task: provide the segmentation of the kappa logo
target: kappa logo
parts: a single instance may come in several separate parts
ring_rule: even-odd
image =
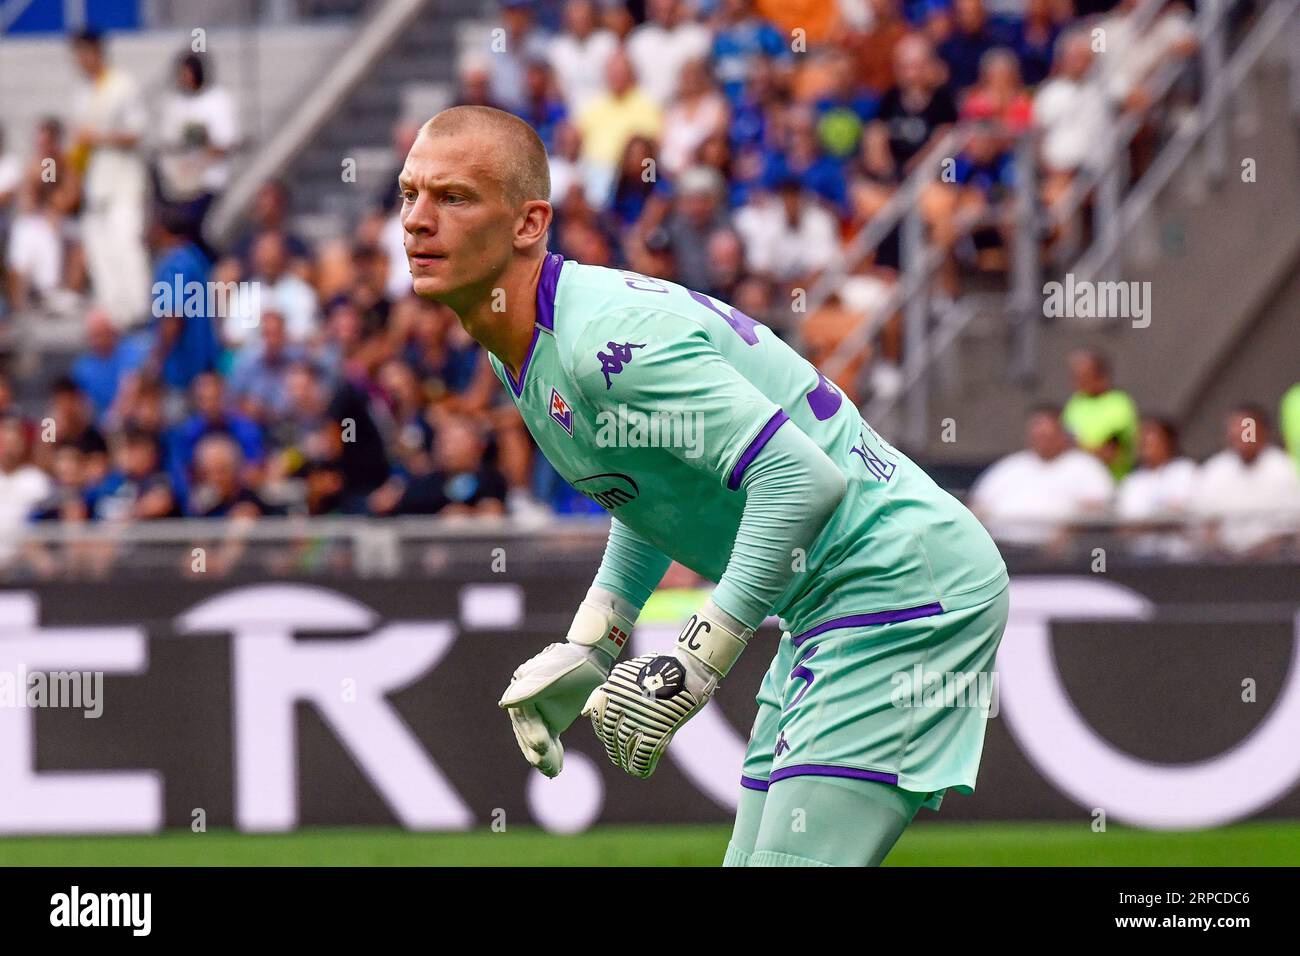
[[[609,353],[597,351],[596,356],[601,362],[601,370],[604,376],[607,390],[612,387],[611,376],[619,374],[632,359],[632,349],[645,348],[645,343],[629,343],[619,344],[613,341],[608,341],[607,346]]]
[[[559,423],[572,438],[573,432],[573,409],[565,399],[557,391],[553,386],[551,392],[549,413],[551,419]]]

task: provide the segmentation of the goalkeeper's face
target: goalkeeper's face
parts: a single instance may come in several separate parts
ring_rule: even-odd
[[[478,131],[446,135],[420,135],[408,155],[399,178],[404,241],[415,292],[422,297],[446,303],[459,312],[490,294],[517,248],[515,233],[520,211],[508,202],[507,190],[497,164],[501,146]]]

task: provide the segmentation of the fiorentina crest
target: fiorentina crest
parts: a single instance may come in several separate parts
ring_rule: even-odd
[[[550,404],[550,417],[561,425],[572,438],[573,432],[573,412],[571,407],[563,397],[559,395],[558,391],[553,387],[551,391]]]

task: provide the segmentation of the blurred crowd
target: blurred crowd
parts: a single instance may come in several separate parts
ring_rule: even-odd
[[[538,454],[480,350],[449,310],[411,295],[394,189],[385,187],[346,237],[316,243],[295,231],[295,196],[282,181],[263,184],[234,240],[216,245],[204,227],[242,143],[235,108],[205,54],[182,53],[160,101],[115,65],[104,38],[85,32],[72,39],[70,60],[86,82],[67,114],[42,121],[29,156],[17,156],[0,140],[0,233],[4,240],[2,325],[32,310],[85,312],[85,349],[47,390],[48,409],[18,399],[20,383],[0,380],[0,534],[28,520],[123,521],[175,516],[512,514],[525,517],[600,511],[561,481]],[[1033,127],[1042,132],[1038,161],[1043,203],[1055,202],[1090,164],[1116,111],[1144,115],[1157,108],[1149,81],[1159,68],[1194,54],[1196,39],[1187,7],[1173,1],[1143,30],[1132,24],[1133,0],[643,0],[504,0],[493,13],[494,38],[459,62],[456,102],[495,105],[528,119],[550,150],[555,221],[550,247],[572,259],[665,277],[723,299],[799,340],[816,363],[885,301],[898,276],[897,236],[860,263],[832,298],[806,316],[795,306],[955,122],[980,124],[949,172],[924,190],[920,205],[928,240],[947,257],[937,281],[945,294],[957,295],[964,268],[1004,269],[1010,222],[1001,207],[1015,176],[1014,136]],[[1077,429],[1099,488],[1079,505],[1103,504],[1158,462],[1147,451],[1163,441],[1176,459],[1173,430],[1153,421],[1139,427],[1134,410],[1120,438],[1098,443]],[[856,403],[897,383],[902,340],[895,316],[836,381]],[[1034,416],[1028,455],[1074,459],[1073,440],[1045,420],[1084,429],[1081,398],[1060,414]],[[991,514],[989,489],[1039,480],[1002,462],[976,489],[977,506]],[[237,289],[222,308],[181,294],[195,283]],[[419,127],[403,122],[394,131],[392,181]],[[1094,68],[1099,26],[1109,55]]]
[[[1096,542],[1096,529],[1116,526],[1124,537],[1127,551],[1151,557],[1184,558],[1208,554],[1262,559],[1300,551],[1300,383],[1284,393],[1277,414],[1255,402],[1240,402],[1224,417],[1221,450],[1199,463],[1182,454],[1177,426],[1165,417],[1141,414],[1131,395],[1114,385],[1108,357],[1096,351],[1081,350],[1070,357],[1070,371],[1075,389],[1063,406],[1045,405],[1033,410],[1025,423],[1024,448],[997,461],[979,476],[969,494],[969,505],[1003,544],[1061,551],[1080,540]]]

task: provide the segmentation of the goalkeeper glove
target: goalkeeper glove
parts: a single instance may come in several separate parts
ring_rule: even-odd
[[[644,655],[616,665],[606,681],[592,692],[581,714],[588,716],[611,761],[633,776],[644,778],[651,776],[674,734],[707,702],[746,645],[753,632],[708,601],[703,609],[688,620],[671,655]]]
[[[592,586],[579,608],[564,643],[552,643],[517,669],[499,704],[508,713],[518,745],[528,762],[548,777],[555,777],[563,767],[563,749],[559,736],[579,715],[584,701],[606,678],[630,636],[637,610],[628,601],[606,590]]]

